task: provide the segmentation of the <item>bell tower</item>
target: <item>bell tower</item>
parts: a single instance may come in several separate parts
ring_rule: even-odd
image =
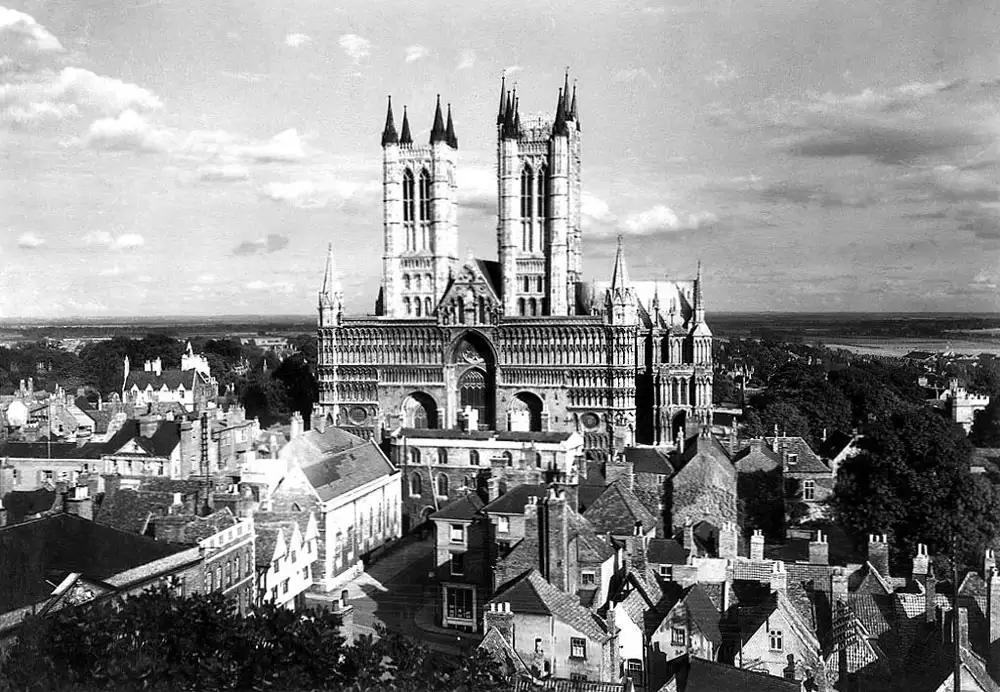
[[[449,104],[446,123],[438,97],[428,146],[414,145],[405,106],[401,130],[397,136],[390,98],[382,137],[383,159],[383,201],[384,243],[382,289],[376,311],[379,315],[398,318],[431,318],[446,287],[453,266],[457,261],[457,197],[456,174],[458,142]]]
[[[567,316],[576,313],[576,287],[581,278],[580,215],[580,132],[576,112],[575,87],[571,100],[567,73],[563,89],[559,90],[554,119],[538,118],[522,121],[516,90],[508,90],[503,78],[497,120],[498,142],[498,251],[503,279],[504,313],[509,316]]]

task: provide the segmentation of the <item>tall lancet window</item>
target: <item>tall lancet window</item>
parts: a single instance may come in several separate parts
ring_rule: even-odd
[[[404,173],[403,178],[403,214],[404,228],[406,236],[406,251],[412,251],[416,250],[416,237],[414,221],[415,217],[415,183],[413,174],[411,170],[407,169]]]
[[[522,229],[522,251],[531,252],[534,248],[534,244],[532,220],[535,212],[534,203],[534,176],[532,170],[529,166],[525,166],[522,171],[521,182],[521,207]]]
[[[429,249],[429,226],[431,219],[431,201],[432,197],[430,176],[427,170],[423,169],[420,174],[419,187],[420,198],[419,207],[420,235],[420,244],[418,248],[424,250]]]
[[[545,222],[549,215],[549,204],[547,168],[543,165],[539,169],[537,173],[537,190],[536,194],[537,206],[537,216],[539,219],[539,250],[544,251],[546,242]]]

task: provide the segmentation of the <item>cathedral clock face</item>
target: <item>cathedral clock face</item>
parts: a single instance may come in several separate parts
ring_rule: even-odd
[[[600,422],[598,416],[593,413],[589,412],[581,415],[581,422],[584,427],[588,429],[593,429],[598,427]]]
[[[349,417],[352,422],[356,424],[361,424],[367,419],[368,415],[367,411],[363,407],[357,406],[350,409],[349,413]]]

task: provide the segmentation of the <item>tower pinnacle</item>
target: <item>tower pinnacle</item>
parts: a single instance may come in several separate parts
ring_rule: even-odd
[[[449,102],[447,109],[447,115],[446,138],[447,144],[454,149],[458,149],[458,142],[454,127],[451,108],[451,104]]]
[[[566,111],[565,96],[560,87],[553,131],[553,135],[568,135],[567,118]]]
[[[631,287],[623,248],[623,236],[619,235],[617,241],[617,250],[610,289],[612,293],[623,292]]]
[[[341,292],[341,285],[339,280],[336,275],[332,242],[328,246],[327,260],[325,266],[324,277],[321,291],[321,295],[330,298],[335,294]]]
[[[441,108],[440,96],[438,94],[432,130],[430,134],[430,143],[447,142],[447,134]]]
[[[694,288],[695,316],[695,322],[700,323],[705,321],[705,310],[702,281],[702,269],[701,262],[699,259],[697,266],[697,271]]]
[[[506,95],[505,78],[505,69],[502,74],[500,96],[497,120],[497,125],[500,126],[504,123],[505,113],[505,99]]]
[[[394,122],[391,99],[391,94],[388,98],[388,103],[386,120],[382,136],[381,144],[384,147],[390,144],[398,144],[398,138]]]
[[[413,142],[411,134],[406,106],[404,104],[404,111],[399,142],[402,145],[411,145]]]

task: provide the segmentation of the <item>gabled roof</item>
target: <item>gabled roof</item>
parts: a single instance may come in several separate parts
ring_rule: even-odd
[[[197,543],[203,540],[237,525],[237,520],[228,507],[203,517],[192,516],[190,521],[184,525],[184,538],[186,543]]]
[[[816,451],[821,458],[829,460],[835,458],[854,442],[856,437],[850,434],[838,431],[835,431],[827,435],[827,438],[821,443]]]
[[[769,437],[765,438],[770,446],[774,449],[780,442],[780,448],[788,453],[790,457],[784,470],[789,473],[804,473],[831,474],[830,468],[816,454],[803,438],[795,436],[793,437]],[[792,463],[791,455],[795,455],[795,462]]]
[[[453,275],[451,280],[442,295],[440,303],[443,304],[451,299],[453,292],[459,292],[459,297],[464,297],[465,290],[462,286],[468,287],[473,284],[481,284],[486,286],[492,303],[499,304],[500,294],[496,287],[503,283],[494,283],[486,261],[473,258],[463,263]]]
[[[674,679],[676,692],[718,692],[728,690],[743,692],[798,692],[802,689],[800,682],[790,681],[765,673],[747,670],[724,664],[692,657],[685,656],[675,663],[676,672]],[[667,684],[661,690],[669,688]]]
[[[298,436],[282,448],[279,456],[298,466],[307,480],[323,501],[327,501],[379,478],[397,473],[396,469],[375,444],[329,425],[324,431],[310,430]]]
[[[670,453],[651,447],[628,447],[624,449],[625,460],[631,462],[635,473],[645,473],[670,476],[675,472]]]
[[[279,537],[290,536],[295,525],[294,521],[255,527],[255,564],[259,567],[268,567],[275,558],[275,552],[279,541]]]
[[[158,391],[165,385],[171,391],[177,390],[182,385],[189,391],[193,389],[196,379],[203,379],[201,375],[195,370],[182,371],[178,369],[162,370],[161,375],[148,371],[131,371],[125,384],[125,390],[131,390],[135,385],[140,390],[145,390],[149,385],[154,390]]]
[[[546,496],[547,486],[543,484],[521,484],[509,490],[495,500],[487,504],[483,508],[484,513],[495,514],[502,514],[523,515],[525,507],[528,503],[530,497],[535,497],[540,500]]]
[[[491,626],[485,634],[481,643],[477,648],[487,652],[505,669],[510,670],[512,674],[522,674],[527,672],[528,668],[520,656],[503,635],[495,626]]]
[[[695,584],[687,589],[681,600],[686,605],[688,613],[692,621],[707,639],[717,647],[721,644],[722,640],[721,632],[719,627],[720,613],[700,584]]]
[[[682,546],[677,540],[670,538],[652,538],[647,545],[647,561],[656,564],[686,564],[689,551]]]
[[[775,452],[762,440],[752,440],[750,445],[736,453],[735,465],[739,472],[744,473],[758,471],[771,471],[781,467],[781,457]]]
[[[169,457],[180,442],[180,424],[176,421],[158,421],[156,430],[152,436],[146,437],[141,435],[140,421],[134,419],[125,420],[123,425],[104,446],[106,454],[114,454],[134,440],[138,446],[148,454],[155,457]]]
[[[606,625],[588,609],[580,605],[576,596],[562,592],[543,578],[537,570],[533,569],[514,581],[495,595],[489,603],[509,603],[511,611],[516,614],[549,615],[569,625],[592,640],[602,643],[609,638]]]
[[[586,510],[583,516],[601,533],[609,533],[616,536],[632,536],[637,523],[641,524],[643,534],[656,529],[658,523],[655,516],[635,495],[627,486],[620,482],[615,482],[608,486],[605,490]]]
[[[713,436],[703,437],[697,436],[691,438],[686,441],[684,450],[675,466],[679,466],[678,474],[690,473],[689,468],[699,468],[702,473],[708,472],[708,469],[716,469],[735,483],[736,471],[724,446]]]
[[[169,492],[152,491],[148,490],[138,491],[130,489],[122,489],[107,497],[102,503],[95,518],[96,522],[130,533],[141,535],[145,534],[151,517],[166,514],[173,504],[173,494]]]
[[[430,515],[430,519],[471,521],[484,505],[478,494],[471,492],[455,500]]]
[[[579,561],[591,563],[606,561],[614,555],[614,549],[605,536],[599,535],[592,524],[585,518],[571,508],[567,512],[569,519],[569,539],[577,539]]]

